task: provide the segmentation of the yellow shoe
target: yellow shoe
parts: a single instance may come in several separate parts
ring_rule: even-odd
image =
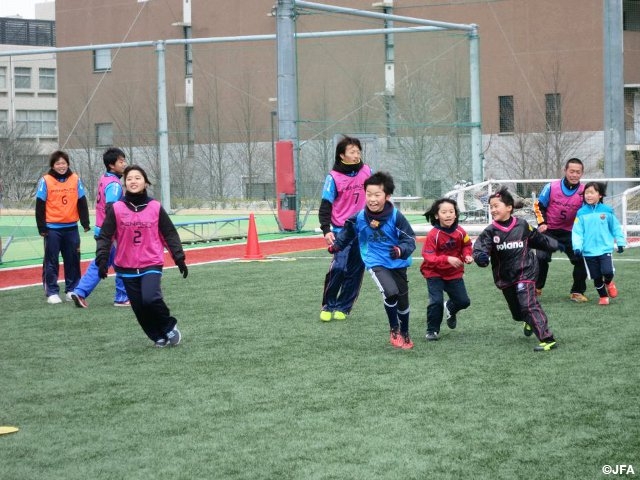
[[[330,311],[322,310],[320,314],[320,320],[324,322],[328,322],[331,321],[332,317],[332,313]]]
[[[588,302],[588,298],[582,294],[580,293],[572,293],[570,297],[571,301],[578,303],[583,303]]]
[[[333,319],[336,320],[346,320],[347,316],[344,312],[338,311],[334,311],[333,314]]]

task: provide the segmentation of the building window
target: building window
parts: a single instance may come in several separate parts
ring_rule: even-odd
[[[559,93],[545,94],[545,103],[546,127],[548,131],[561,131],[562,126],[561,115],[561,96]]]
[[[109,147],[113,145],[113,125],[110,123],[100,123],[95,125],[96,133],[96,147]]]
[[[94,71],[97,72],[110,71],[112,66],[111,61],[111,49],[100,49],[93,51]]]
[[[7,71],[6,67],[0,67],[0,90],[4,90],[7,89]]]
[[[56,90],[56,72],[54,68],[39,68],[39,90]]]
[[[9,128],[8,127],[8,111],[6,110],[0,110],[0,136],[6,136],[8,132]]]
[[[514,105],[513,96],[499,96],[499,129],[500,133],[510,133],[514,132]]]
[[[24,136],[57,136],[57,126],[56,111],[54,110],[16,110],[16,127]]]
[[[468,123],[471,121],[470,116],[470,97],[459,97],[455,99],[456,107],[456,121],[460,123]]]
[[[632,31],[640,31],[640,6],[636,0],[623,0],[623,30]]]
[[[15,89],[31,89],[31,68],[23,67],[16,67],[14,71],[15,75]]]

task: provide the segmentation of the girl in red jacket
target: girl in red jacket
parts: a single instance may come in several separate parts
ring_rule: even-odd
[[[447,198],[442,198],[435,201],[429,210],[424,214],[434,227],[428,232],[422,251],[423,261],[421,271],[427,282],[429,298],[429,304],[427,308],[427,327],[426,340],[435,341],[439,339],[440,327],[444,316],[450,329],[455,329],[457,325],[456,313],[470,306],[470,300],[463,280],[464,264],[469,264],[473,262],[472,253],[472,243],[466,231],[458,225],[459,211],[455,200]],[[444,291],[449,296],[449,301],[444,299]]]

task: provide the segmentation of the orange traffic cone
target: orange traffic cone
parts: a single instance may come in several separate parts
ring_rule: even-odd
[[[260,260],[264,258],[260,251],[260,247],[258,242],[258,238],[254,215],[252,212],[249,217],[248,235],[244,259],[249,260]]]

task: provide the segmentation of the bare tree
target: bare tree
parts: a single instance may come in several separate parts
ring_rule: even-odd
[[[95,200],[97,182],[104,168],[101,158],[101,154],[96,151],[96,128],[92,114],[91,93],[89,85],[85,85],[83,90],[74,98],[74,102],[67,106],[70,113],[65,117],[75,122],[64,126],[69,135],[65,143],[73,146],[75,151],[72,160],[72,170],[79,174],[87,190],[87,198],[91,201]]]
[[[24,137],[19,128],[4,132],[0,132],[0,206],[9,203],[20,204],[26,202],[34,196],[37,179],[41,173],[45,164],[43,156],[39,154],[39,145],[35,140]]]
[[[435,81],[422,75],[415,75],[407,80],[397,99],[399,125],[398,148],[400,153],[398,162],[402,169],[404,178],[413,179],[413,187],[411,192],[403,192],[418,196],[424,196],[424,182],[429,178],[433,179],[433,171],[452,168],[448,162],[441,162],[445,149],[442,143],[447,141],[445,131],[440,125],[446,123],[446,119],[451,116],[451,107]]]
[[[542,70],[542,84],[549,93],[545,104],[534,111],[522,112],[514,121],[514,132],[509,141],[500,141],[490,157],[492,171],[501,172],[508,178],[550,178],[561,175],[567,159],[579,155],[580,150],[590,138],[586,132],[571,129],[579,115],[579,109],[575,104],[573,92],[564,80],[562,73],[562,64],[556,60],[547,71]],[[572,115],[565,112],[577,112]]]
[[[245,74],[245,79],[243,93],[238,106],[239,110],[236,115],[235,122],[238,131],[239,141],[239,149],[235,152],[238,164],[243,166],[246,182],[245,186],[246,190],[245,194],[247,198],[251,198],[254,193],[254,184],[267,170],[264,160],[265,156],[265,149],[258,144],[256,132],[257,114],[254,97],[252,93],[253,90],[250,76]]]
[[[206,123],[201,131],[205,142],[199,145],[198,156],[199,162],[207,176],[208,197],[212,200],[225,198],[225,182],[230,170],[226,168],[225,159],[227,155],[226,150],[226,145],[221,141],[222,135],[222,123],[220,115],[220,107],[217,76],[214,78],[213,82],[207,90],[207,98],[205,119]]]

